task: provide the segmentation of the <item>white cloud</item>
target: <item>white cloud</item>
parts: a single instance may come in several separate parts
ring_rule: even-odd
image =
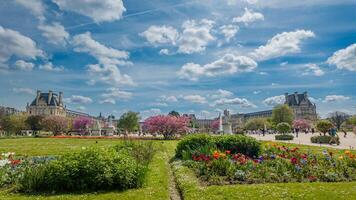
[[[121,19],[123,14],[126,10],[122,0],[80,0],[53,0],[53,2],[57,4],[61,10],[74,12],[91,18],[97,23],[106,21],[108,22]]]
[[[159,52],[160,55],[170,55],[170,53],[168,49],[161,49]]]
[[[187,101],[189,101],[193,103],[196,103],[203,104],[207,102],[205,97],[198,95],[185,95],[187,96],[182,96],[183,99]]]
[[[285,96],[283,95],[278,95],[280,96],[275,96],[266,98],[263,102],[264,104],[269,106],[273,106],[281,104],[284,104],[285,102]]]
[[[227,98],[224,98],[216,100],[214,104],[217,105],[240,105],[242,107],[256,107],[256,105],[255,105],[249,101],[245,98],[233,98],[229,99]]]
[[[30,88],[14,88],[11,90],[15,93],[23,94],[34,95],[35,93],[35,91]]]
[[[257,0],[227,0],[227,4],[230,5],[237,5],[239,3],[244,2],[250,4],[255,4],[259,1]]]
[[[182,26],[183,27],[183,31],[180,38],[179,39],[179,45],[178,52],[181,53],[190,54],[204,51],[209,42],[214,41],[215,37],[211,34],[211,30],[213,27],[214,21],[204,19],[198,22],[194,20],[189,20],[184,22]]]
[[[48,39],[48,42],[57,45],[65,45],[67,40],[69,39],[69,34],[61,24],[57,22],[55,22],[50,25],[48,25],[42,24],[38,26],[38,29],[42,31],[42,36],[43,36]]]
[[[179,35],[176,29],[170,26],[158,26],[152,25],[154,26],[151,26],[145,31],[141,33],[140,32],[140,36],[144,37],[148,42],[154,45],[165,44],[171,44],[175,45]]]
[[[131,92],[123,91],[117,88],[110,88],[106,90],[106,93],[103,93],[101,96],[106,99],[116,99],[127,100],[131,98],[132,98],[133,94]]]
[[[170,96],[162,95],[160,98],[161,101],[170,102],[176,102],[179,100],[174,96]]]
[[[65,98],[64,100],[66,103],[75,104],[88,104],[93,102],[93,100],[89,97],[82,96],[78,95],[73,95],[69,98]]]
[[[88,71],[90,78],[90,79],[88,83],[91,85],[93,85],[99,82],[99,83],[103,83],[116,86],[121,85],[135,85],[131,77],[125,74],[121,74],[121,73],[118,67],[114,65],[106,65],[101,67],[98,63],[93,65],[88,65]]]
[[[29,71],[30,71],[34,68],[34,64],[30,62],[28,62],[21,60],[17,60],[14,65],[16,66],[14,67],[20,70]]]
[[[152,109],[145,110],[140,113],[140,114],[143,120],[144,119],[145,119],[151,116],[159,115],[163,113],[162,112],[159,108],[150,108]]]
[[[107,64],[124,65],[131,64],[126,61],[125,60],[129,58],[129,53],[126,51],[122,51],[112,48],[106,46],[96,41],[91,37],[91,32],[87,32],[82,34],[76,35],[73,37],[72,44],[75,48],[74,47],[74,51],[79,52],[88,53],[97,59],[100,63],[104,65]]]
[[[351,98],[346,96],[340,95],[327,95],[323,101],[324,102],[337,102],[341,101],[348,100]]]
[[[78,105],[77,110],[81,111],[85,111],[86,109],[87,108],[83,106],[79,106]]]
[[[214,99],[224,98],[233,96],[233,93],[231,91],[220,89],[218,89],[216,93],[216,94],[211,95],[211,98]]]
[[[232,54],[226,54],[221,58],[211,63],[201,66],[198,64],[192,63],[188,63],[182,66],[182,68],[178,71],[178,75],[182,78],[189,79],[194,81],[198,80],[199,77],[203,76],[212,77],[220,75],[232,74],[242,72],[250,72],[254,70],[257,66],[256,62],[250,58],[245,56],[236,56]]]
[[[257,91],[253,91],[253,95],[254,93],[256,95],[261,93],[261,91],[259,90],[255,90]]]
[[[312,63],[308,63],[310,64],[307,64],[304,66],[305,70],[306,71],[302,74],[305,75],[311,75],[318,76],[322,76],[326,73],[317,65]]]
[[[99,103],[102,104],[116,104],[116,101],[114,99],[110,98],[108,99],[100,100]]]
[[[327,63],[331,65],[337,65],[335,66],[339,69],[345,69],[351,71],[356,71],[356,43],[353,44],[344,49],[339,50],[335,52],[332,56],[328,58]]]
[[[117,65],[131,65],[131,62],[126,61],[129,57],[129,53],[125,51],[122,51],[108,47],[92,39],[91,34],[89,32],[74,36],[72,43],[75,46],[74,51],[88,53],[94,57],[98,60],[99,64],[88,65],[88,72],[90,76],[89,84],[94,84],[100,82],[112,85],[134,85],[134,83],[129,75],[123,74],[122,75]]]
[[[288,62],[286,61],[281,63],[280,62],[280,66],[284,66],[288,65]]]
[[[262,13],[255,12],[252,10],[247,9],[249,8],[245,8],[245,11],[243,15],[242,16],[233,18],[233,22],[236,23],[245,23],[243,24],[248,25],[250,23],[257,21],[263,21],[264,19],[264,17]]]
[[[62,66],[55,67],[53,64],[54,63],[49,62],[47,63],[43,64],[45,65],[41,65],[40,64],[39,69],[46,71],[48,71],[59,72],[64,71],[64,67]]]
[[[43,5],[41,0],[15,0],[16,3],[24,7],[29,10],[30,10],[31,14],[35,16],[41,21],[45,20],[44,14],[45,12],[45,6]]]
[[[14,56],[25,59],[36,59],[36,57],[44,57],[44,55],[43,51],[37,48],[36,44],[31,38],[27,37],[16,31],[9,29],[4,28],[0,25],[0,63],[3,63],[7,61],[13,56]]]
[[[228,42],[234,37],[239,30],[239,27],[238,26],[230,25],[224,25],[219,28],[219,29],[221,33],[225,36],[225,41]]]
[[[315,35],[312,31],[308,30],[295,30],[297,31],[289,32],[284,32],[276,35],[271,39],[268,41],[266,45],[261,46],[254,51],[251,55],[255,60],[261,61],[282,56],[289,54],[295,53],[299,53],[301,49],[300,48],[301,42],[306,39],[309,38],[315,37]]]

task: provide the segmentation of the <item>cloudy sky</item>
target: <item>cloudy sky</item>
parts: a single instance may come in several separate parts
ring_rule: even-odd
[[[119,115],[128,110],[138,111],[145,117],[174,110],[184,113],[194,113],[202,117],[216,116],[219,110],[229,108],[232,113],[258,111],[272,108],[276,104],[283,102],[284,92],[290,93],[307,91],[312,100],[316,103],[319,114],[324,117],[329,111],[340,110],[356,114],[356,2],[351,0],[336,1],[332,0],[301,0],[292,2],[281,0],[152,0],[148,1],[136,0],[5,0],[0,2],[0,105],[13,107],[24,110],[26,103],[32,101],[36,90],[47,91],[63,91],[67,107],[97,115],[98,113]]]

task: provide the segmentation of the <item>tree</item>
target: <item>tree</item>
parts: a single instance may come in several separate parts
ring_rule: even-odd
[[[39,115],[32,115],[34,116],[29,116],[25,121],[25,122],[32,131],[34,131],[35,135],[38,131],[42,130],[43,126],[42,128],[42,121],[44,117]]]
[[[21,131],[27,129],[27,125],[25,122],[27,116],[22,114],[16,114],[12,115],[6,116],[2,118],[1,123],[2,129],[9,135],[16,134],[21,134]]]
[[[338,128],[336,129],[340,129],[341,126],[343,122],[345,122],[349,117],[350,119],[350,115],[347,114],[343,112],[337,111],[336,112],[330,113],[329,116],[330,121]]]
[[[288,105],[282,104],[284,105],[279,105],[274,108],[272,112],[272,120],[275,125],[279,124],[280,123],[285,122],[291,125],[294,117],[293,111]]]
[[[319,120],[316,125],[317,130],[323,133],[324,135],[325,136],[328,131],[333,127],[333,124],[328,120]]]
[[[297,119],[293,121],[293,128],[297,128],[301,130],[305,130],[310,128],[311,126],[309,121],[304,119]]]
[[[82,133],[80,134],[84,134],[88,131],[89,127],[90,127],[94,124],[94,120],[88,117],[78,117],[74,119],[73,124],[73,128],[80,131]]]
[[[285,122],[280,122],[282,123],[277,124],[277,129],[280,133],[284,134],[288,133],[291,129],[291,128],[290,124]]]
[[[59,116],[47,116],[49,117],[45,117],[42,121],[43,128],[48,131],[51,131],[54,135],[58,135],[67,131],[68,129],[68,122],[67,118]]]
[[[212,121],[210,125],[210,128],[215,132],[217,132],[219,129],[220,125],[220,121],[221,120],[217,119],[213,121]]]
[[[171,111],[170,111],[168,115],[179,117],[180,116],[179,112],[173,110]]]
[[[255,119],[251,119],[246,122],[244,126],[245,130],[256,130],[265,129],[265,128],[269,129],[271,126],[270,124],[266,118],[253,118]]]
[[[130,132],[137,131],[139,128],[139,113],[134,112],[130,111],[125,113],[124,113],[120,118],[117,125],[119,129],[124,129],[126,134]]]
[[[182,134],[186,133],[190,130],[188,127],[189,119],[186,117],[179,117],[168,115],[167,116],[163,115],[157,115],[159,116],[154,116],[150,117],[144,121],[144,127],[143,125],[144,130],[152,134],[157,133],[163,135],[165,139],[172,139],[178,134]]]
[[[351,130],[355,127],[356,127],[356,116],[355,116],[348,118],[342,125],[342,127],[346,129]]]

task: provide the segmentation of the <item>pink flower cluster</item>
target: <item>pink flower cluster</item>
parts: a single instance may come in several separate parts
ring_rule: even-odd
[[[164,135],[165,137],[168,136],[168,137],[173,136],[176,134],[182,134],[187,132],[191,129],[188,128],[189,118],[185,117],[166,115],[157,115],[159,116],[154,116],[150,117],[144,121],[143,130],[148,132],[151,133],[156,133]]]

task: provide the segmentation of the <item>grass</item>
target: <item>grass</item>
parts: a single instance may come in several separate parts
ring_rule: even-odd
[[[214,186],[206,186],[202,185],[191,169],[179,165],[179,164],[173,164],[173,170],[178,185],[183,195],[185,200],[233,199],[286,199],[356,199],[356,182],[340,183],[289,183],[267,184],[236,185]],[[122,192],[113,191],[109,192],[105,192],[78,194],[42,195],[28,195],[12,193],[7,189],[0,190],[0,200],[48,200],[83,200],[99,199],[106,200],[112,199],[129,200],[159,200],[161,199],[168,200],[170,196],[169,191],[169,177],[170,167],[169,160],[174,156],[174,152],[177,141],[154,141],[154,144],[160,149],[156,154],[150,164],[146,181],[143,188],[137,189],[133,189]],[[0,139],[0,152],[14,152],[18,155],[28,156],[51,155],[60,155],[72,151],[78,150],[83,147],[96,146],[109,147],[121,142],[121,140],[111,139],[67,139],[45,138],[19,138],[15,139]],[[303,151],[311,151],[315,153],[321,153],[322,150],[327,149],[335,154],[343,154],[343,150],[322,147],[281,143],[280,143],[278,144],[293,147],[297,146]],[[263,142],[263,145],[268,145],[272,142]]]
[[[15,193],[12,193],[8,190],[0,190],[0,199],[13,200],[64,200],[89,200],[93,199],[110,200],[114,199],[127,200],[134,200],[138,199],[147,200],[169,199],[169,179],[168,179],[170,167],[168,162],[174,152],[176,141],[170,141],[164,142],[158,141],[154,141],[154,143],[160,150],[155,155],[149,166],[149,170],[146,181],[143,188],[127,190],[128,191],[120,192],[112,191],[112,192],[76,194],[43,195],[27,195]],[[122,141],[118,140],[113,140],[99,139],[97,144],[95,139],[56,139],[34,138],[26,138],[24,139],[8,139],[0,140],[0,152],[7,152],[11,151],[19,155],[37,156],[38,155],[58,155],[85,147],[96,145],[105,147],[106,146],[112,146]]]

